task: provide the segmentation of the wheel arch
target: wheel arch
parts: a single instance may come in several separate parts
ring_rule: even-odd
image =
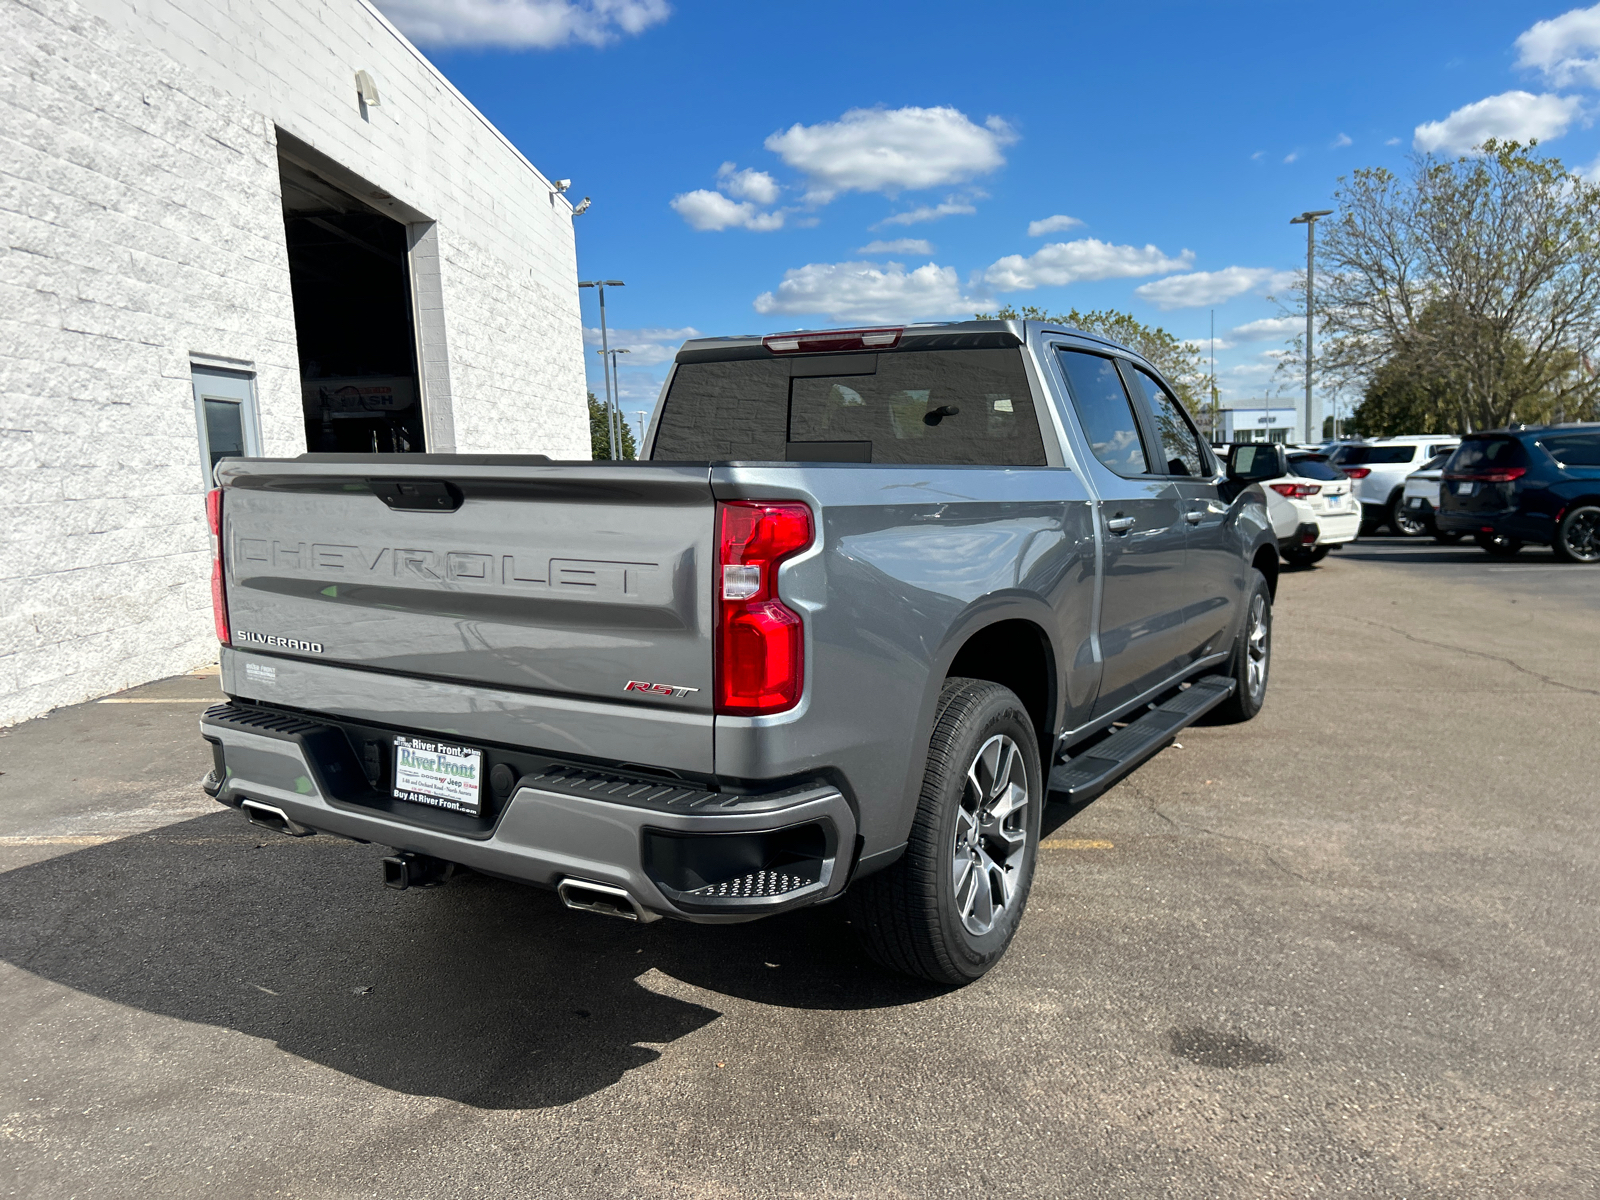
[[[1269,591],[1269,597],[1275,601],[1280,565],[1280,552],[1276,546],[1264,543],[1256,548],[1252,557],[1252,566],[1261,572],[1266,579]]]
[[[1058,698],[1057,657],[1045,627],[1027,617],[1012,617],[995,621],[969,633],[955,651],[937,682],[942,689],[944,680],[953,676],[983,679],[1007,687],[1020,699],[1032,720],[1041,753],[1047,760],[1053,747]]]

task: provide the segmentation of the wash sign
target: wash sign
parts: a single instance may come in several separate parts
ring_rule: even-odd
[[[482,752],[461,746],[396,736],[393,797],[400,800],[424,804],[474,816],[481,815],[481,784]]]

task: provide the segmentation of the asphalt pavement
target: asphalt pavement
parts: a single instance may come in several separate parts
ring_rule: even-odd
[[[376,847],[265,834],[198,791],[210,759],[194,725],[217,680],[188,675],[0,732],[0,1196],[446,1197],[1401,1196],[1567,1197],[1600,1194],[1600,846],[1596,727],[1600,710],[1600,568],[1566,567],[1536,548],[1504,562],[1467,548],[1374,538],[1281,579],[1269,702],[1252,724],[1198,728],[1083,812],[1052,811],[1028,917],[1006,960],[974,986],[948,991],[881,974],[856,951],[842,906],[739,927],[638,926],[563,910],[551,895],[475,876],[431,892],[382,889]]]

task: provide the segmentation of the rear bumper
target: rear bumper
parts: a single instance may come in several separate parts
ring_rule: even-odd
[[[1440,509],[1433,514],[1434,526],[1441,531],[1468,534],[1486,533],[1518,539],[1525,542],[1549,543],[1553,536],[1553,522],[1546,514],[1528,514],[1516,511],[1490,514],[1480,514]]]
[[[432,856],[493,875],[553,889],[568,879],[620,887],[649,912],[705,923],[742,921],[832,899],[843,890],[857,848],[857,821],[840,790],[820,780],[786,784],[771,791],[736,794],[706,791],[697,785],[523,755],[527,768],[489,818],[480,819],[404,803],[373,787],[341,729],[277,710],[224,703],[205,712],[201,733],[213,746],[216,766],[204,789],[230,807],[250,800],[281,811],[289,821],[310,830]]]
[[[1317,545],[1340,545],[1356,540],[1359,534],[1361,522],[1361,514],[1356,511],[1335,513],[1318,513],[1317,520],[1319,533]]]

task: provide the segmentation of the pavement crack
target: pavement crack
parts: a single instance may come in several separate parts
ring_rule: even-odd
[[[1196,831],[1223,839],[1236,841],[1256,848],[1262,851],[1267,861],[1276,869],[1304,883],[1313,883],[1310,879],[1282,863],[1274,856],[1273,847],[1253,839],[1237,835],[1226,833],[1193,823],[1181,821],[1164,813],[1154,801],[1150,801],[1150,811],[1176,828]]]
[[[1600,689],[1593,689],[1567,683],[1526,667],[1507,657],[1474,650],[1417,636],[1397,627],[1344,613],[1333,613],[1329,615],[1353,621],[1396,634],[1412,642],[1501,663],[1552,686],[1582,694],[1600,696]]]

